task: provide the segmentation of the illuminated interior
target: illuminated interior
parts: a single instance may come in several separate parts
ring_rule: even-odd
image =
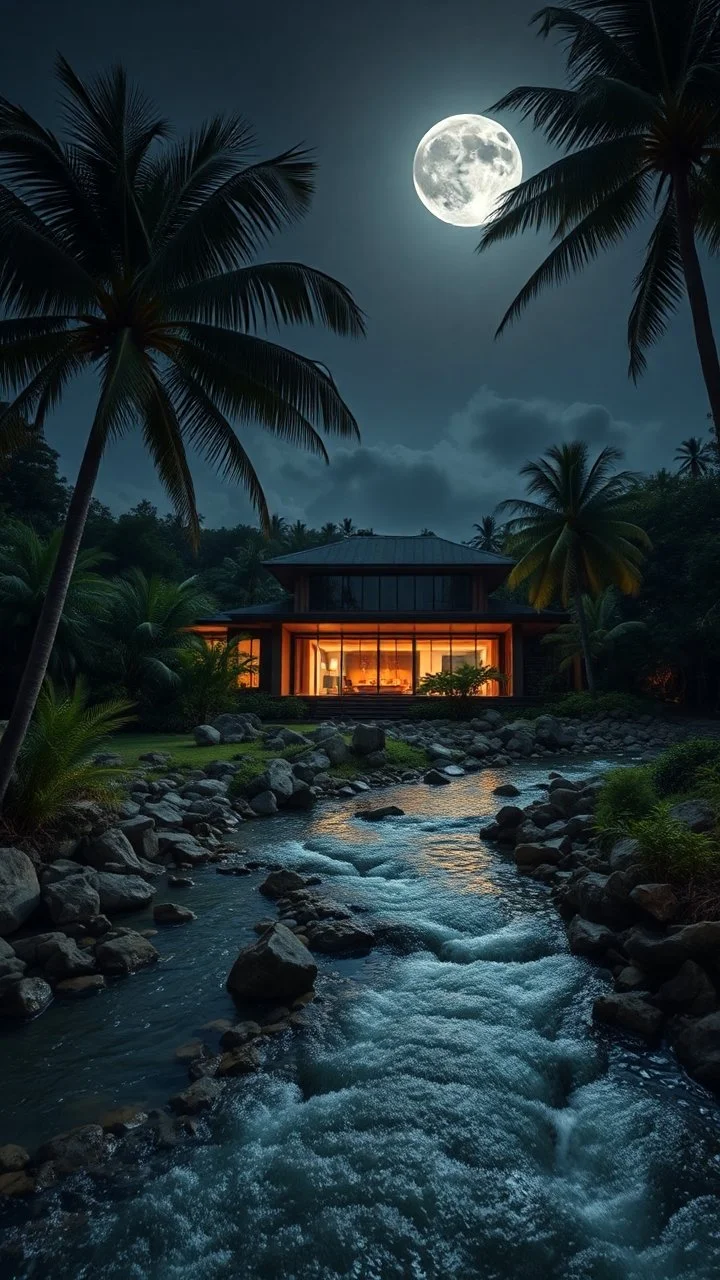
[[[463,664],[499,666],[499,638],[472,634],[427,636],[378,634],[370,632],[362,635],[340,634],[333,636],[294,636],[294,693],[307,696],[331,696],[364,694],[411,695],[416,692],[424,675],[459,669]],[[490,682],[480,690],[483,696],[496,696],[499,691],[497,682]]]

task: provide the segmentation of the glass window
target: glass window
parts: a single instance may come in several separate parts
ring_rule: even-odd
[[[384,575],[380,577],[380,610],[397,612],[397,578],[393,575]]]
[[[399,612],[413,612],[415,608],[415,577],[412,575],[402,575],[397,577],[397,607]]]
[[[375,576],[365,576],[362,580],[363,587],[362,592],[362,609],[365,611],[378,611],[379,607],[379,578]]]
[[[472,606],[471,583],[471,578],[467,575],[455,574],[450,579],[450,608],[459,611],[463,611],[470,610]]]
[[[345,637],[343,643],[342,668],[342,693],[349,694],[378,693],[377,672],[378,642],[376,635],[367,637]]]
[[[451,588],[451,578],[447,575],[434,577],[434,609],[439,610],[446,611],[450,608],[451,602],[450,592]]]
[[[411,694],[413,686],[413,645],[412,638],[397,638],[380,636],[379,645],[379,692],[391,694]]]
[[[417,575],[415,583],[416,611],[432,613],[433,609],[433,578],[429,576]]]
[[[253,637],[245,636],[240,639],[237,646],[238,676],[238,686],[245,688],[258,688],[259,682],[260,641],[258,636]]]
[[[343,577],[342,600],[342,609],[351,611],[362,609],[362,578],[357,575],[351,575]]]

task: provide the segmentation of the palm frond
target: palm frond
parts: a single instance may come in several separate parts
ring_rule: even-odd
[[[629,372],[635,382],[644,371],[647,364],[645,350],[660,339],[666,330],[669,319],[685,292],[682,261],[680,251],[674,199],[671,194],[667,200],[651,234],[644,264],[634,283],[635,297],[628,324],[628,343],[630,351]]]

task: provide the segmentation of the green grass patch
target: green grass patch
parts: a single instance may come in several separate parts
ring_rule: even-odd
[[[171,756],[171,765],[191,768],[204,765],[214,760],[230,760],[245,754],[261,756],[265,760],[278,757],[278,750],[267,751],[256,742],[240,744],[220,744],[212,746],[198,746],[190,734],[185,733],[165,734],[122,734],[112,737],[108,742],[106,749],[118,754],[129,765],[138,765],[140,756],[148,752],[165,752]],[[301,732],[308,732],[317,726],[310,723],[289,723],[285,725],[271,725],[272,729],[286,727]]]
[[[627,831],[631,822],[648,815],[658,802],[658,797],[654,783],[652,769],[643,766],[613,769],[607,773],[598,800],[595,816],[596,827],[603,835],[615,836]]]

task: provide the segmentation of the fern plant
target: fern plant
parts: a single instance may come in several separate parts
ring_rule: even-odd
[[[131,702],[119,699],[88,705],[86,690],[80,682],[69,692],[58,689],[47,679],[40,697],[13,776],[4,817],[11,829],[21,833],[50,827],[61,819],[76,801],[86,799],[109,805],[117,801],[118,793],[114,783],[125,772],[123,768],[99,764],[93,758],[98,749],[114,734],[134,719]]]

